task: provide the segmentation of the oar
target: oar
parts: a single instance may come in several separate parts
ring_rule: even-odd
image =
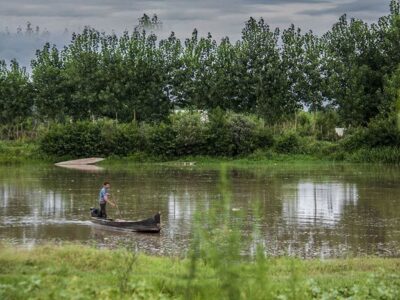
[[[113,196],[113,202],[115,205],[117,209],[119,215],[122,220],[122,216],[118,205],[117,201]]]

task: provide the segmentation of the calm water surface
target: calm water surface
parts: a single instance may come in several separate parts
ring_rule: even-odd
[[[17,245],[29,247],[50,241],[75,241],[111,247],[125,243],[134,244],[139,250],[154,254],[167,255],[185,254],[190,242],[190,234],[196,212],[203,213],[221,200],[219,167],[162,166],[136,165],[132,164],[93,172],[63,169],[51,166],[0,167],[0,239]],[[249,235],[255,223],[259,227],[262,241],[270,255],[294,255],[302,257],[338,257],[368,255],[372,254],[389,257],[400,257],[400,168],[384,166],[369,166],[312,164],[300,166],[279,165],[240,167],[228,167],[228,176],[232,198],[231,208],[245,216],[241,226],[244,235]],[[88,208],[97,204],[98,191],[104,179],[112,182],[112,193],[118,201],[124,219],[140,219],[149,217],[158,211],[162,212],[162,230],[160,234],[142,234],[109,230],[90,223]],[[109,207],[108,214],[119,218],[117,211]],[[258,214],[253,211],[257,201],[260,208]]]

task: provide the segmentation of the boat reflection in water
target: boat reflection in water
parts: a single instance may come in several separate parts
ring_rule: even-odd
[[[103,171],[104,169],[104,168],[94,165],[56,165],[59,167],[76,170],[88,172],[96,172]]]

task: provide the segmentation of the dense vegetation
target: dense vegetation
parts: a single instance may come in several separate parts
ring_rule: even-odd
[[[87,154],[124,155],[140,151],[166,156],[176,156],[198,154],[232,156],[246,154],[275,145],[278,152],[292,152],[285,147],[298,149],[299,137],[309,136],[318,141],[335,141],[334,127],[349,128],[342,150],[356,152],[363,148],[390,147],[389,152],[394,153],[399,145],[397,115],[400,104],[400,6],[398,0],[391,0],[389,14],[380,18],[376,24],[369,24],[357,19],[348,19],[345,15],[324,35],[318,36],[310,32],[304,33],[293,25],[284,30],[272,29],[261,19],[250,18],[243,29],[241,39],[233,43],[227,37],[218,42],[209,34],[205,37],[199,37],[196,29],[190,38],[182,41],[172,33],[168,38],[158,41],[155,31],[160,23],[156,16],[152,19],[145,15],[132,33],[126,32],[121,35],[103,33],[88,27],[79,33],[74,33],[70,43],[61,49],[47,43],[37,52],[29,74],[14,60],[8,66],[3,60],[0,64],[0,132],[2,139],[37,138],[38,131],[42,133],[42,148],[47,154],[65,156],[83,156]],[[176,109],[208,113],[210,122],[202,125],[195,113],[189,113],[187,118],[171,116]],[[104,132],[112,129],[107,122],[120,123],[116,132]],[[116,134],[110,138],[113,145],[100,143],[110,141],[99,136]],[[68,144],[57,145],[60,141]]]
[[[167,120],[156,124],[138,123],[121,124],[111,121],[99,121],[95,122],[83,121],[67,124],[56,124],[47,129],[40,137],[38,146],[42,153],[58,159],[65,159],[81,157],[100,156],[129,157],[134,160],[144,161],[155,160],[167,160],[197,156],[246,158],[252,160],[274,160],[285,159],[285,156],[302,155],[321,159],[366,162],[400,163],[400,136],[393,118],[371,122],[368,127],[351,130],[344,138],[337,140],[329,116],[318,114],[319,118],[315,122],[318,126],[318,132],[316,136],[309,136],[314,122],[311,115],[307,113],[303,113],[298,116],[299,123],[296,130],[292,127],[268,127],[263,120],[253,115],[247,115],[232,113],[225,113],[220,110],[214,110],[209,116],[207,120],[203,119],[201,114],[196,112],[187,112],[173,115]],[[316,139],[320,136],[321,140]]]

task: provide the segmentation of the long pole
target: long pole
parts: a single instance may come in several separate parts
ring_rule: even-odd
[[[121,211],[120,211],[117,200],[113,197],[113,202],[115,205],[117,209],[119,215],[122,220],[122,218]]]

